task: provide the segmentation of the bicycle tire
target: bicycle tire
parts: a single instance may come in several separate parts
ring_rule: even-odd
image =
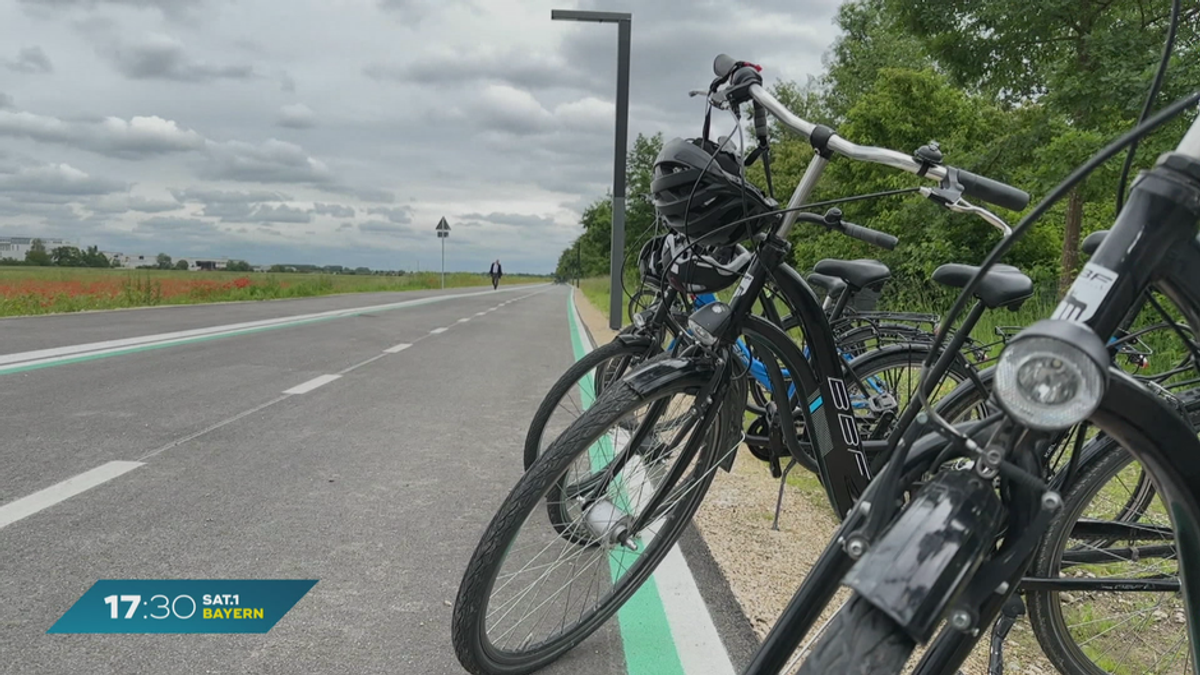
[[[585,617],[583,611],[574,626],[528,652],[503,654],[490,645],[485,632],[489,597],[506,555],[526,517],[535,511],[574,461],[594,444],[597,437],[646,402],[698,390],[706,380],[694,378],[686,381],[677,381],[641,396],[623,381],[610,387],[534,464],[521,478],[500,506],[472,555],[461,582],[453,613],[451,632],[457,659],[466,670],[476,675],[523,675],[537,670],[553,662],[584,640],[608,620],[645,582],[681,535],[703,499],[714,476],[713,448],[701,447],[694,472],[702,470],[695,490],[677,503],[676,510],[664,516],[666,523],[659,533],[643,550],[608,598]],[[695,433],[710,433],[712,428]]]
[[[811,654],[802,664],[796,675],[895,675],[901,672],[915,647],[915,643],[896,622],[859,595],[855,593],[848,602],[840,608],[814,646]]]
[[[593,400],[600,395],[605,385],[607,370],[604,366],[611,361],[626,359],[624,373],[634,363],[634,359],[647,353],[648,346],[635,347],[618,339],[610,342],[588,353],[569,367],[559,378],[547,393],[534,416],[527,431],[524,447],[524,467],[527,471],[546,446],[542,443],[545,427],[563,399],[590,373],[596,371],[602,376],[593,380]]]

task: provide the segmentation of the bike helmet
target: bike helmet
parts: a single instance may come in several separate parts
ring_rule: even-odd
[[[766,214],[775,210],[777,204],[754,186],[740,177],[741,162],[733,153],[718,149],[717,144],[696,139],[687,140],[676,138],[664,144],[655,161],[651,186],[652,200],[658,214],[672,230],[685,234],[693,242],[710,246],[725,246],[744,240],[775,222],[778,216],[757,218],[733,227],[724,227],[739,219]]]
[[[744,274],[752,255],[743,247],[737,244],[718,247],[706,247],[689,244],[683,235],[672,232],[664,242],[662,265],[667,266],[666,277],[671,286],[681,292],[694,294],[715,293],[732,285]]]
[[[668,235],[664,234],[653,237],[643,245],[638,258],[638,266],[641,277],[646,284],[655,288],[661,288],[663,281],[663,259],[664,243]]]

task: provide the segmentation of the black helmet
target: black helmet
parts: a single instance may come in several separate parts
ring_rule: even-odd
[[[740,162],[734,154],[725,150],[718,151],[716,143],[676,138],[664,144],[655,161],[651,186],[651,196],[658,215],[674,230],[685,234],[694,243],[715,246],[729,245],[748,238],[774,222],[777,216],[759,218],[725,229],[719,229],[742,218],[770,213],[777,205],[754,186],[740,177]]]
[[[745,274],[751,255],[745,248],[737,244],[718,247],[707,247],[689,244],[681,234],[671,233],[664,244],[662,265],[667,266],[666,277],[672,287],[681,292],[697,294],[702,293],[715,293],[732,285]]]
[[[638,258],[638,265],[641,278],[649,285],[659,289],[663,283],[663,255],[664,243],[668,235],[664,234],[653,237],[643,245]]]

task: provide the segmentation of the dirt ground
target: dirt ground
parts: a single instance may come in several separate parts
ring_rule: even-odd
[[[754,457],[742,446],[731,473],[719,472],[695,519],[699,529],[737,599],[761,640],[767,633],[837,527],[836,520],[817,479],[799,466],[792,471],[785,492],[778,531],[771,529],[780,481],[771,477],[768,466]],[[1005,675],[1050,675],[1057,672],[1044,658],[1024,619],[1016,625],[1007,642],[1005,652]],[[607,328],[607,317],[590,304],[582,294],[576,291],[576,303],[581,317],[599,345],[609,341],[616,333]],[[987,639],[982,641],[963,668],[964,675],[987,675]],[[848,594],[844,589],[822,619],[828,619]]]

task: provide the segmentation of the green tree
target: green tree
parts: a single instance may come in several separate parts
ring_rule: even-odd
[[[172,257],[164,253],[159,253],[156,257],[156,265],[158,269],[168,270],[172,268]]]
[[[248,262],[241,260],[231,260],[227,262],[225,269],[228,271],[245,272],[249,272],[253,269]]]
[[[110,267],[110,261],[104,253],[100,252],[97,246],[93,245],[88,247],[82,254],[82,261],[83,265],[88,267],[105,268]]]
[[[64,267],[79,267],[84,266],[84,259],[82,254],[78,248],[70,246],[61,246],[53,249],[50,253],[51,260],[54,265]]]
[[[189,269],[188,261],[181,259],[176,262],[174,266],[176,270],[185,271]]]
[[[1148,7],[1144,0],[1108,0],[1100,2],[1073,0],[1041,0],[1033,4],[1019,0],[928,0],[916,3],[905,0],[887,0],[889,8],[901,23],[924,42],[933,58],[956,82],[1010,104],[1023,106],[1035,102],[1063,120],[1060,126],[1077,132],[1057,142],[1070,155],[1088,155],[1110,137],[1131,125],[1138,115],[1160,53],[1169,19],[1169,2]],[[1200,67],[1197,63],[1197,6],[1191,2],[1180,23],[1173,74],[1169,77],[1163,94],[1193,85]],[[1070,193],[1065,213],[1061,258],[1060,291],[1069,285],[1078,263],[1078,250],[1088,188],[1082,184]]]
[[[31,241],[31,248],[26,254],[25,259],[28,264],[39,266],[49,266],[53,264],[50,254],[47,251],[43,242],[40,238],[36,238]]]

